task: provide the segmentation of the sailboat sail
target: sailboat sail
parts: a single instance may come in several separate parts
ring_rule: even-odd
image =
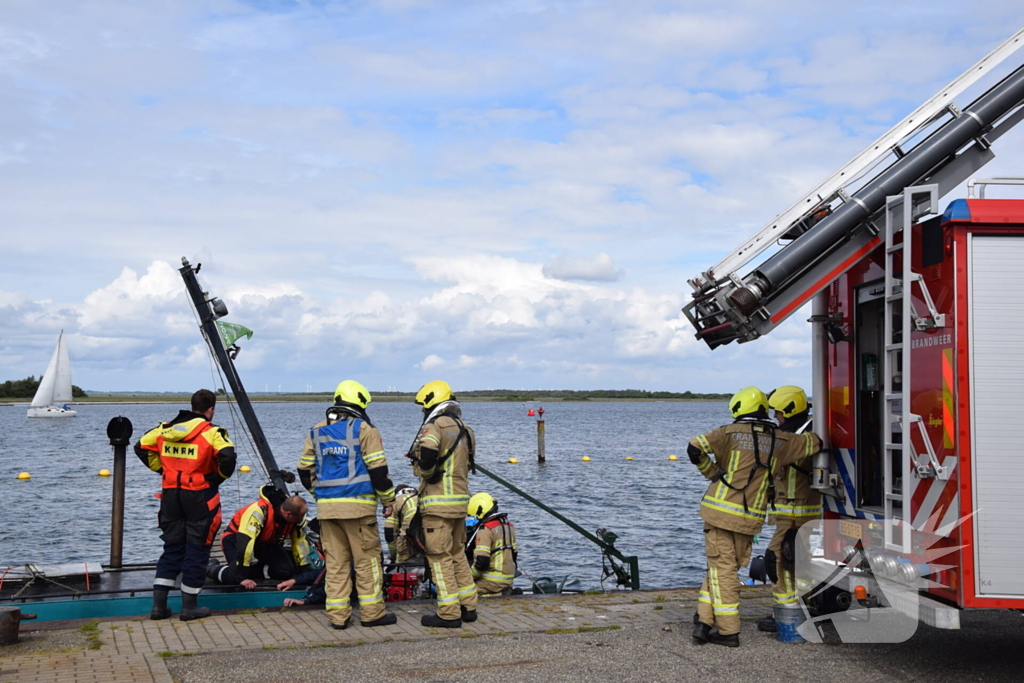
[[[57,404],[64,404],[72,401],[72,381],[70,361],[68,353],[67,346],[63,341],[63,335],[62,332],[58,342],[58,361],[57,363],[53,397],[53,402]]]
[[[55,401],[55,391],[61,354],[62,342],[62,332],[48,364],[39,386],[31,404],[32,407],[42,407],[50,405]],[[67,370],[69,387],[70,385],[70,369]],[[67,353],[65,348],[64,353],[65,358],[67,358]],[[70,395],[70,388],[68,392]]]

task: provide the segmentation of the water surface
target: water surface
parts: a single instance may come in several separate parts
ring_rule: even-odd
[[[573,402],[545,404],[547,463],[536,463],[536,424],[520,403],[465,402],[464,419],[476,430],[478,462],[552,505],[590,530],[603,526],[619,535],[617,546],[625,555],[639,555],[642,587],[665,587],[698,584],[704,571],[702,522],[696,515],[706,483],[684,455],[687,438],[729,421],[725,403],[625,402]],[[107,422],[116,415],[128,416],[135,428],[133,443],[145,430],[177,415],[178,405],[77,405],[78,418],[27,419],[24,406],[0,407],[0,566],[30,562],[107,561],[109,554],[111,479],[97,476],[99,469],[112,469],[112,451],[105,433]],[[584,587],[599,587],[601,560],[599,548],[544,512],[479,473],[471,478],[472,492],[489,491],[518,528],[521,566],[532,576],[575,575]],[[143,466],[128,449],[124,562],[154,562],[161,550],[156,523],[160,477]],[[279,465],[295,470],[306,431],[322,417],[327,404],[299,403],[258,403],[254,406]],[[417,406],[410,403],[374,403],[368,413],[383,435],[393,482],[414,484],[409,461],[403,457],[423,418]],[[239,465],[250,464],[252,473],[236,475],[221,488],[226,523],[237,508],[255,499],[262,480],[258,460],[241,432],[238,411],[220,403],[214,422],[227,428],[239,450]],[[15,479],[21,470],[32,473],[30,482]],[[506,463],[513,456],[520,464]]]

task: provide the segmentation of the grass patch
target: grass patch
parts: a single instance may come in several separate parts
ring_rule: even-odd
[[[592,627],[584,626],[572,628],[554,628],[546,630],[545,633],[550,634],[567,634],[576,633],[595,632],[619,630],[621,627],[617,625],[611,625],[609,626],[602,626]]]
[[[332,648],[340,646],[336,643],[330,642],[321,643],[314,644],[307,647],[314,648]]]
[[[88,650],[97,650],[101,649],[103,645],[99,635],[99,620],[93,620],[78,627],[79,632],[86,636],[87,646]]]
[[[592,590],[587,590],[582,594],[587,595],[600,595],[604,592],[600,590],[590,589]]]
[[[661,595],[658,595],[654,600],[655,603],[663,603],[668,601],[668,600],[665,596]]]
[[[262,647],[263,650],[275,650],[280,649],[276,646],[273,646],[264,644]]]
[[[249,608],[245,609],[239,610],[239,614],[248,615],[265,613],[266,608]]]
[[[459,636],[460,638],[469,639],[474,638],[478,638],[480,634],[466,633],[468,634],[463,634]]]
[[[663,610],[664,608],[664,607],[660,605],[657,605],[652,609],[657,610]]]

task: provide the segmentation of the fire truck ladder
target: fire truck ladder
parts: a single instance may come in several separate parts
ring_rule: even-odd
[[[909,553],[911,548],[909,501],[904,496],[912,476],[948,479],[949,473],[939,464],[921,416],[911,412],[911,332],[945,326],[945,315],[938,313],[922,276],[912,271],[912,224],[923,216],[935,213],[938,209],[939,185],[932,184],[906,188],[902,194],[888,197],[886,203],[885,242],[884,388],[883,453],[884,541],[887,550]],[[913,301],[913,283],[918,282],[928,311],[926,316],[918,316]],[[911,434],[916,425],[927,452],[919,456],[916,452]],[[900,476],[896,477],[893,465],[897,462]],[[897,243],[896,238],[900,232],[903,239]],[[895,530],[898,526],[900,530],[897,541]]]

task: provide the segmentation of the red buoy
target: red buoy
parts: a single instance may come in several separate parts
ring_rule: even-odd
[[[535,416],[535,412],[533,409],[529,409],[527,413],[527,416]]]

